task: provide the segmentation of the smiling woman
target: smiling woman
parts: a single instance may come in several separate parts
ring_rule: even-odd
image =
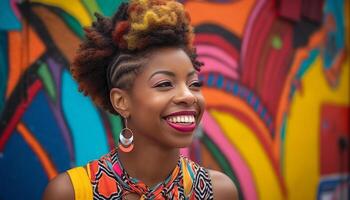
[[[125,127],[120,134],[119,145],[109,153],[98,160],[89,162],[86,166],[74,168],[59,175],[50,182],[44,194],[44,199],[214,199],[237,199],[237,191],[232,181],[225,175],[219,172],[203,168],[196,163],[180,155],[179,148],[186,147],[192,142],[194,132],[202,117],[205,105],[201,90],[201,83],[197,75],[202,63],[197,60],[195,48],[192,46],[193,34],[189,16],[180,3],[172,0],[133,0],[129,3],[122,4],[112,20],[96,14],[97,20],[91,27],[85,29],[86,38],[81,45],[71,68],[73,76],[79,84],[80,91],[92,98],[96,104],[114,114],[119,115],[123,118]]]

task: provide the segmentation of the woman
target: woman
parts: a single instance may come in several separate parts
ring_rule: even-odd
[[[180,3],[172,0],[132,0],[131,2],[122,4],[112,19],[96,15],[97,19],[90,28],[85,29],[86,37],[79,49],[71,70],[73,76],[79,84],[79,90],[91,97],[96,104],[109,111],[122,117],[125,127],[120,134],[119,147],[97,160],[91,162],[84,167],[77,167],[59,175],[50,182],[44,193],[44,199],[204,199],[238,199],[236,187],[230,179],[222,173],[204,168],[179,154],[179,148],[188,147],[192,141],[194,132],[201,119],[204,108],[204,99],[200,91],[201,84],[197,73],[202,65],[196,58],[196,53],[192,43],[194,34],[190,22],[189,16]]]

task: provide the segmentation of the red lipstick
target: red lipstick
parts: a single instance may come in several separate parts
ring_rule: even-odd
[[[195,123],[187,124],[189,125],[183,124],[182,124],[170,122],[166,120],[166,121],[168,124],[168,125],[177,130],[184,133],[189,133],[193,132],[196,126],[196,124]]]
[[[165,120],[169,126],[180,132],[187,134],[190,134],[195,130],[196,126],[195,120],[197,112],[195,111],[178,111],[180,112],[176,112],[172,113],[166,117],[165,116]],[[168,119],[168,117],[183,116],[185,115],[186,116],[193,116],[194,120],[193,122],[174,122]]]

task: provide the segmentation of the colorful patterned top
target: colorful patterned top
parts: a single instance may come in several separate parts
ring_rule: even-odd
[[[209,175],[206,169],[200,166],[194,162],[182,156],[181,155],[177,165],[171,174],[162,182],[151,188],[148,187],[143,183],[135,178],[129,176],[119,160],[118,155],[116,150],[113,151],[97,160],[90,162],[87,166],[88,174],[92,187],[93,199],[124,199],[125,196],[131,193],[135,193],[139,195],[141,199],[153,200],[174,199],[192,200],[197,199],[213,199],[213,194],[211,182]],[[76,188],[81,186],[75,186],[74,181],[72,181],[75,192]],[[68,173],[72,180],[73,173]],[[76,198],[80,194],[75,194]],[[77,188],[80,192],[82,189]]]

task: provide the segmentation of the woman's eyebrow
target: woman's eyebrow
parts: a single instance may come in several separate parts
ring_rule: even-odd
[[[149,79],[149,80],[154,76],[157,74],[164,74],[170,76],[175,77],[175,74],[173,72],[164,70],[159,70],[161,71],[157,71],[152,74]]]
[[[149,79],[149,80],[154,76],[158,74],[163,74],[174,77],[176,76],[175,73],[171,72],[172,71],[161,70],[159,71],[157,71],[152,74]],[[192,76],[196,74],[196,71],[194,70],[190,72],[187,74],[187,78],[188,77]]]

